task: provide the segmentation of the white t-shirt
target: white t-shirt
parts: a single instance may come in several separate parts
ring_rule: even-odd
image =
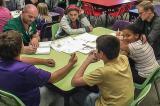
[[[135,61],[135,67],[137,71],[138,69],[138,74],[142,77],[146,78],[151,73],[159,66],[158,62],[156,60],[155,55],[153,49],[148,43],[149,42],[144,43],[143,44],[141,40],[138,40],[138,41],[131,43],[128,45],[129,49],[129,57]]]

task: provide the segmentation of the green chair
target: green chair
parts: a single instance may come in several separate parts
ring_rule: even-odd
[[[12,94],[8,92],[1,90],[0,91],[0,106],[25,106],[25,105],[19,98]]]
[[[149,92],[151,88],[151,83],[149,83],[149,84],[145,86],[138,96],[133,100],[130,106],[138,106],[140,103],[145,97]]]
[[[52,31],[51,29],[52,33],[52,40],[57,39],[57,37],[55,36],[59,28],[59,23],[56,23],[52,25]]]
[[[159,102],[160,104],[160,97],[157,84],[156,85],[156,80],[159,78],[156,76],[160,74],[160,67],[158,67],[148,78],[143,82],[145,83],[139,84],[135,83],[135,88],[137,89],[141,89],[145,88],[148,83],[154,83],[155,87],[155,88]]]

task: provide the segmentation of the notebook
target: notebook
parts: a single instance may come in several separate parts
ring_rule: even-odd
[[[35,54],[49,54],[51,49],[50,47],[51,43],[51,41],[46,41],[48,42],[39,42],[39,48],[38,46],[37,50]]]

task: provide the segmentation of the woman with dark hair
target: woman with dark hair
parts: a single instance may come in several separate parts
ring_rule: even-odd
[[[4,7],[4,0],[0,0],[0,32],[3,32],[3,27],[7,22],[8,20],[12,18],[12,16],[8,8]]]

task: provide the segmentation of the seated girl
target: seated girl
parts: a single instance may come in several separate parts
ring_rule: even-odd
[[[59,30],[58,31],[56,35],[54,36],[57,38],[63,37],[68,35],[85,33],[86,32],[91,32],[93,28],[89,21],[88,20],[83,13],[84,13],[84,11],[79,9],[76,5],[70,5],[66,8],[65,13],[67,14],[63,16],[60,22]]]
[[[133,62],[130,62],[133,78],[134,82],[139,83],[143,83],[148,76],[157,68],[159,67],[158,62],[156,60],[154,52],[152,48],[147,41],[145,42],[144,43],[144,38],[142,32],[136,25],[132,24],[123,29],[121,35],[122,33],[123,39],[121,39],[121,50],[122,50],[126,51],[128,56]],[[134,61],[134,65],[133,63]]]
[[[43,25],[43,24],[52,22],[52,18],[49,14],[48,7],[46,3],[39,3],[37,6],[37,7],[39,14],[37,20],[36,18],[37,28],[39,30],[41,30],[41,28]]]

